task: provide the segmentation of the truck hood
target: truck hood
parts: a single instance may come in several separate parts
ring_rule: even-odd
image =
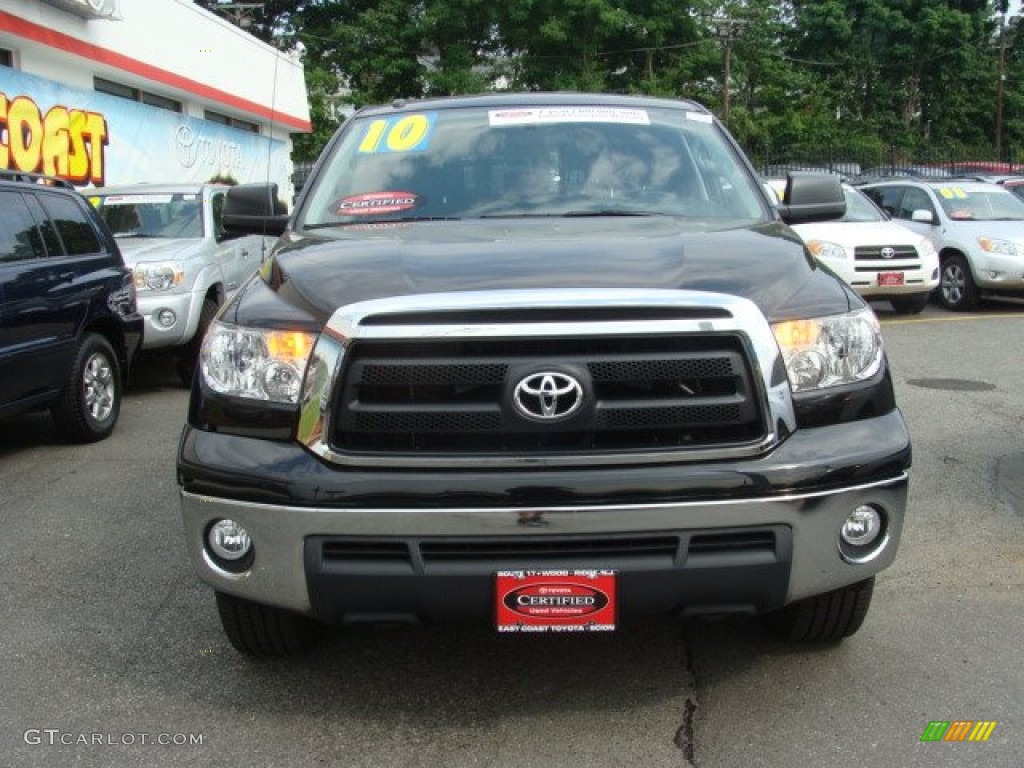
[[[836,278],[818,267],[795,235],[781,223],[708,232],[685,228],[671,218],[639,217],[535,219],[420,223],[338,228],[300,235],[286,234],[275,254],[261,272],[262,280],[250,283],[234,309],[233,321],[243,324],[282,323],[295,316],[276,307],[265,291],[270,290],[321,326],[339,306],[361,301],[407,295],[456,291],[522,289],[612,288],[688,289],[732,294],[754,300],[770,320],[844,312],[861,301]]]
[[[149,262],[187,259],[202,249],[203,240],[198,238],[182,239],[118,238],[118,244],[126,265],[130,267],[140,262]]]

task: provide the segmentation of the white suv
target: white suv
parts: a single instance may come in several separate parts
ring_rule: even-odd
[[[190,384],[204,333],[217,311],[261,264],[264,251],[264,238],[255,235],[233,238],[225,232],[220,218],[228,185],[204,183],[159,185],[144,184],[93,189],[87,195],[117,239],[126,264],[133,269],[139,309],[145,320],[142,349],[173,348],[178,356],[178,371],[184,384]]]
[[[799,234],[814,257],[826,265],[862,296],[869,299],[887,299],[898,314],[917,314],[926,307],[932,291],[939,285],[939,264],[937,252],[928,239],[893,221],[869,199],[853,187],[843,184],[847,212],[841,219],[792,225],[792,229]],[[785,181],[771,179],[767,184],[780,200],[783,193]]]
[[[930,239],[939,253],[941,268],[939,299],[950,310],[969,310],[975,308],[984,294],[1001,295],[1024,295],[1024,201],[999,185],[969,180],[913,180],[901,179],[864,185],[861,189],[880,206],[906,226]]]

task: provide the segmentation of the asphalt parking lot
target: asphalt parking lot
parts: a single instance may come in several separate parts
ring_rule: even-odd
[[[360,627],[335,632],[307,657],[253,663],[234,652],[223,637],[210,592],[195,579],[186,559],[178,510],[173,457],[188,398],[168,361],[149,359],[138,370],[113,438],[90,447],[60,445],[46,415],[24,416],[0,425],[0,625],[4,626],[0,671],[0,764],[16,766],[644,766],[1020,766],[1024,748],[1024,674],[1020,662],[1024,609],[1024,305],[1003,303],[958,316],[930,306],[922,316],[900,317],[878,304],[899,400],[915,441],[910,508],[897,562],[879,577],[872,608],[861,631],[838,647],[781,646],[750,619],[685,625],[662,619],[610,636],[498,636],[483,627]],[[995,721],[985,743],[920,741],[930,721]]]

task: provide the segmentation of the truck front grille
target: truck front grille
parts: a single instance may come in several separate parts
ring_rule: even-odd
[[[485,455],[531,455],[688,449],[746,444],[764,437],[766,429],[752,369],[738,334],[681,335],[677,336],[445,340],[356,340],[349,349],[334,397],[331,448],[340,452],[450,456]],[[532,372],[568,372],[581,383],[585,393],[580,413],[569,420],[532,420],[513,407],[514,387]]]

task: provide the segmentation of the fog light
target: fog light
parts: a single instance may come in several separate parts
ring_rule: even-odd
[[[228,519],[216,521],[210,528],[207,537],[208,543],[212,553],[226,561],[237,561],[247,556],[252,548],[252,541],[247,531],[235,521]]]
[[[162,309],[157,314],[157,321],[163,328],[170,328],[176,321],[176,315],[171,309]]]
[[[840,534],[844,542],[854,547],[865,547],[873,543],[879,535],[882,529],[882,521],[878,512],[871,506],[864,505],[856,508],[844,522],[840,530]]]

